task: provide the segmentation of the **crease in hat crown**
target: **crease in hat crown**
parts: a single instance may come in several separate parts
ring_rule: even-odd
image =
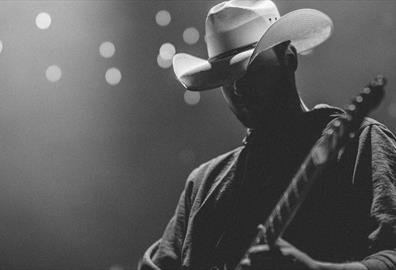
[[[279,12],[275,4],[269,0],[262,1],[252,0],[230,0],[232,1],[223,2],[211,8],[206,18],[205,31],[205,39],[207,46],[208,54],[209,58],[213,58],[226,52],[234,50],[258,42],[270,25],[280,18]]]

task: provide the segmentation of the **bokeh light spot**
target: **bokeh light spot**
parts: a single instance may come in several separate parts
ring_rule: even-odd
[[[110,266],[109,270],[124,270],[124,267],[120,265],[117,264],[115,265]]]
[[[396,118],[396,102],[394,102],[390,104],[388,108],[388,112],[390,116]]]
[[[0,54],[2,52],[3,48],[3,43],[0,39]]]
[[[160,54],[159,56],[158,54],[157,58],[157,62],[160,67],[164,69],[170,68],[172,65],[172,59],[163,59]]]
[[[105,77],[107,83],[111,85],[116,85],[120,83],[122,76],[120,70],[114,67],[113,68],[109,68],[106,72]]]
[[[101,44],[99,48],[100,54],[101,56],[105,58],[109,58],[113,56],[115,52],[115,46],[112,42],[106,41]]]
[[[197,43],[200,37],[199,31],[195,28],[194,27],[190,27],[190,28],[185,29],[183,33],[183,38],[184,42],[191,45]]]
[[[192,106],[198,104],[200,100],[200,93],[198,92],[186,90],[184,94],[184,99],[187,104]]]
[[[161,45],[159,52],[160,56],[165,60],[169,60],[172,59],[176,52],[175,46],[173,44],[169,43],[165,43]]]
[[[56,82],[60,80],[62,76],[62,72],[60,67],[56,65],[51,65],[53,66],[49,66],[46,71],[46,77],[48,81],[52,82]]]
[[[42,12],[43,13],[39,13],[36,17],[36,24],[38,28],[44,30],[44,29],[48,29],[51,24],[51,17],[48,13]]]
[[[169,24],[171,20],[171,16],[169,12],[165,10],[160,10],[162,11],[157,12],[155,19],[156,19],[156,23],[161,26],[165,26],[169,25]]]

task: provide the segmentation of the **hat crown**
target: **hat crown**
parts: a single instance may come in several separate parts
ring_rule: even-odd
[[[271,24],[275,22],[280,17],[279,12],[275,4],[269,0],[231,0],[219,4],[211,8],[206,19],[205,36],[205,40],[207,44],[208,56],[211,58],[223,53],[258,42],[261,37]]]

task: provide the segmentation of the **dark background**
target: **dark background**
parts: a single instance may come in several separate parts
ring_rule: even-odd
[[[200,102],[193,107],[184,102],[184,90],[175,80],[172,70],[160,68],[157,63],[158,50],[163,43],[172,42],[178,52],[186,52],[205,58],[207,54],[203,38],[205,17],[210,7],[221,1],[0,1],[0,38],[4,47],[0,56],[0,269],[134,269],[145,248],[158,238],[172,213],[186,178],[191,170],[206,160],[240,145],[244,130],[228,109],[219,90],[202,92]],[[396,1],[277,1],[281,14],[300,8],[316,8],[331,16],[335,24],[335,31],[330,40],[309,55],[300,57],[298,76],[298,87],[305,102],[310,106],[323,102],[340,106],[345,105],[376,73],[382,73],[389,78],[387,98],[372,116],[395,130],[396,109],[395,82]],[[186,27],[196,27],[202,35],[199,42],[192,46],[183,42],[182,33]],[[109,86],[103,77],[107,69],[114,66],[122,71],[122,81],[116,86]],[[54,84],[45,79],[45,69],[53,63],[62,68],[62,79]],[[104,41],[112,41],[116,47],[116,54],[110,60],[100,57],[98,47]],[[34,22],[38,12],[48,12],[52,18],[52,24],[48,30],[39,30]],[[155,19],[156,13],[163,9],[170,11],[172,22],[166,27],[157,26]]]

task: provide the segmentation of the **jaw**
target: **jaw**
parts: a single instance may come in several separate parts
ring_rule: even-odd
[[[294,90],[296,94],[286,94],[285,91],[292,92],[293,89],[277,89],[272,95],[260,96],[238,96],[228,90],[226,91],[223,90],[223,94],[231,110],[242,124],[248,128],[259,129],[275,128],[280,129],[289,125],[292,125],[295,120],[303,113],[308,110],[298,95],[297,90]]]
[[[222,92],[225,99],[229,107],[243,125],[249,128],[256,128],[268,124],[272,119],[277,117],[281,112],[277,110],[283,106],[277,106],[278,101],[275,99],[279,99],[279,94],[275,95],[275,97],[270,97],[270,95],[263,96],[259,96],[255,93],[246,93],[246,92],[242,95],[236,95],[232,86],[222,87]]]

